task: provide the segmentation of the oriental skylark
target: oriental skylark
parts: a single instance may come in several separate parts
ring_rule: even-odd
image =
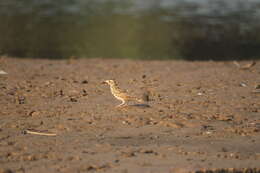
[[[107,84],[110,86],[110,89],[113,96],[117,98],[119,100],[123,102],[115,107],[119,107],[125,105],[127,101],[136,101],[141,102],[144,100],[128,95],[128,93],[126,91],[119,88],[117,82],[113,80],[107,80],[103,82]]]

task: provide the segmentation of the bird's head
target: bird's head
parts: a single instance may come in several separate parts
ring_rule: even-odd
[[[106,80],[102,83],[105,83],[109,85],[115,85],[117,83],[113,80]]]

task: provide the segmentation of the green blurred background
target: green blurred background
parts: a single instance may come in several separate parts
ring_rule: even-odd
[[[157,59],[214,60],[249,59],[260,59],[260,1],[254,0],[228,0],[152,0],[148,1],[134,0],[28,0],[0,0],[0,55],[5,55],[19,57],[50,58],[68,58],[72,56],[88,58],[96,57],[109,58]]]

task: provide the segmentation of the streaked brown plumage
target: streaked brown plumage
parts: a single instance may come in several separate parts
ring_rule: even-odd
[[[116,107],[122,106],[126,104],[126,101],[135,101],[142,102],[142,100],[132,96],[128,95],[126,91],[119,88],[118,84],[113,80],[106,80],[105,83],[107,83],[110,87],[111,92],[113,96],[117,98],[119,100],[123,102]]]

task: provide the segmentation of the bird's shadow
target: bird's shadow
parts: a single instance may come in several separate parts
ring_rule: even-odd
[[[134,107],[146,108],[150,108],[151,106],[147,104],[132,104],[134,105],[129,105],[127,106]]]

